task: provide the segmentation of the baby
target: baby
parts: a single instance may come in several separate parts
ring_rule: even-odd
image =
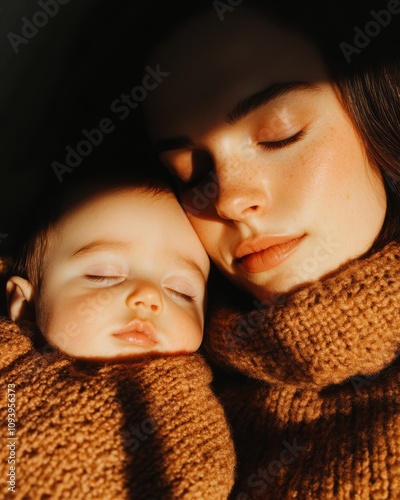
[[[127,181],[112,185],[108,182],[83,185],[70,189],[61,197],[56,197],[55,206],[44,205],[43,215],[19,258],[15,274],[7,282],[8,309],[10,318],[16,322],[29,320],[35,322],[41,334],[50,345],[73,357],[92,358],[97,360],[126,358],[145,353],[195,352],[202,343],[206,284],[210,266],[208,257],[191,225],[170,188],[161,182],[147,181],[133,185]]]
[[[1,475],[13,474],[9,487],[22,498],[100,498],[111,500],[118,498],[179,498],[185,500],[196,498],[226,499],[234,483],[235,453],[224,411],[211,388],[212,372],[198,350],[202,341],[206,288],[211,262],[171,189],[159,181],[104,180],[94,183],[80,183],[43,201],[38,214],[32,214],[35,221],[7,284],[9,318],[0,319],[0,378],[12,401],[1,400],[0,413],[7,414],[13,440],[8,441],[17,459],[4,447],[0,460]]]

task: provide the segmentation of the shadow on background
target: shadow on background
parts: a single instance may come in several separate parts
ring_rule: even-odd
[[[111,103],[123,93],[140,83],[142,66],[138,64],[143,38],[151,35],[142,22],[143,3],[123,1],[110,2],[94,0],[57,4],[59,9],[33,36],[32,21],[44,23],[45,17],[36,16],[44,4],[55,11],[54,0],[32,1],[8,0],[2,2],[0,8],[0,59],[1,65],[0,122],[1,129],[0,140],[1,190],[0,234],[11,234],[20,217],[43,189],[56,189],[61,180],[81,175],[96,174],[109,169],[128,168],[143,149],[143,138],[137,125],[139,114],[136,109],[123,119],[110,109]],[[70,171],[57,176],[51,163],[56,162],[66,165],[67,146],[74,150],[81,140],[88,140],[81,132],[85,129],[92,138],[92,150],[82,148],[81,162],[73,153],[70,161],[75,164]],[[99,130],[100,122],[109,124],[102,138],[94,130]],[[146,9],[154,2],[146,2]],[[24,37],[27,32],[32,38]]]
[[[141,123],[140,105],[126,114],[116,110],[115,100],[141,83],[144,52],[194,5],[202,4],[214,9],[215,2],[186,2],[182,8],[176,1],[147,0],[146,2],[91,0],[83,2],[64,0],[54,8],[55,0],[2,0],[0,7],[0,58],[1,66],[0,121],[1,206],[0,215],[0,254],[8,235],[12,235],[29,206],[42,191],[57,189],[61,177],[63,182],[85,175],[95,176],[104,171],[135,168],[135,158],[146,159],[148,142]],[[379,11],[388,7],[389,0],[316,1],[310,0],[306,2],[280,2],[277,8],[289,18],[308,17],[313,25],[322,32],[328,28],[324,24],[330,22],[332,45],[339,50],[339,42],[344,41],[352,43],[355,25],[363,28],[371,19],[370,10]],[[398,53],[400,14],[392,15],[392,22],[362,51],[361,58]],[[80,141],[88,139],[83,130],[93,138],[92,150],[79,161],[73,153]],[[69,160],[76,163],[68,172],[55,171],[54,162],[65,165],[68,152],[72,155]],[[28,26],[33,20],[42,25],[33,35]],[[45,18],[37,13],[44,10],[43,4],[54,13]],[[100,123],[104,125],[103,138],[91,131],[101,129]],[[20,41],[24,28],[31,38]],[[229,15],[229,2],[219,2],[219,6],[227,5]]]

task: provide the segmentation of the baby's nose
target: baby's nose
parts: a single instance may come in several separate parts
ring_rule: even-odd
[[[127,306],[131,309],[141,309],[145,310],[150,311],[155,314],[159,314],[162,309],[162,303],[161,294],[159,288],[154,284],[147,282],[138,282],[134,284],[133,290],[129,294],[126,300]]]

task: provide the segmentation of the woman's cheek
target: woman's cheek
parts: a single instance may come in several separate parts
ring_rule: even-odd
[[[291,192],[292,199],[300,205],[307,207],[306,211],[313,217],[328,207],[332,193],[336,191],[341,179],[341,176],[338,171],[334,153],[326,142],[326,138],[323,137],[310,143],[302,154],[299,160],[299,166],[296,178],[295,186]]]

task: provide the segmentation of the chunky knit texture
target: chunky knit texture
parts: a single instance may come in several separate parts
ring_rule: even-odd
[[[242,304],[241,308],[222,308],[212,316],[207,328],[206,357],[221,370],[218,392],[223,401],[233,429],[239,461],[237,483],[230,498],[239,500],[252,499],[363,500],[400,499],[400,368],[398,359],[400,344],[400,246],[392,242],[387,247],[371,256],[354,260],[318,281],[306,284],[275,305],[267,304],[263,308]],[[232,372],[243,374],[233,384]]]
[[[226,499],[234,481],[235,456],[232,442],[222,407],[210,389],[213,374],[199,353],[184,355],[160,356],[125,362],[89,363],[80,362],[49,349],[36,349],[30,334],[5,318],[0,319],[0,375],[2,386],[1,417],[3,438],[8,437],[7,422],[7,384],[14,384],[16,404],[16,493],[7,492],[6,475],[10,469],[8,462],[9,452],[5,438],[1,450],[1,498],[25,499],[108,500],[136,499],[140,500],[179,499]]]

